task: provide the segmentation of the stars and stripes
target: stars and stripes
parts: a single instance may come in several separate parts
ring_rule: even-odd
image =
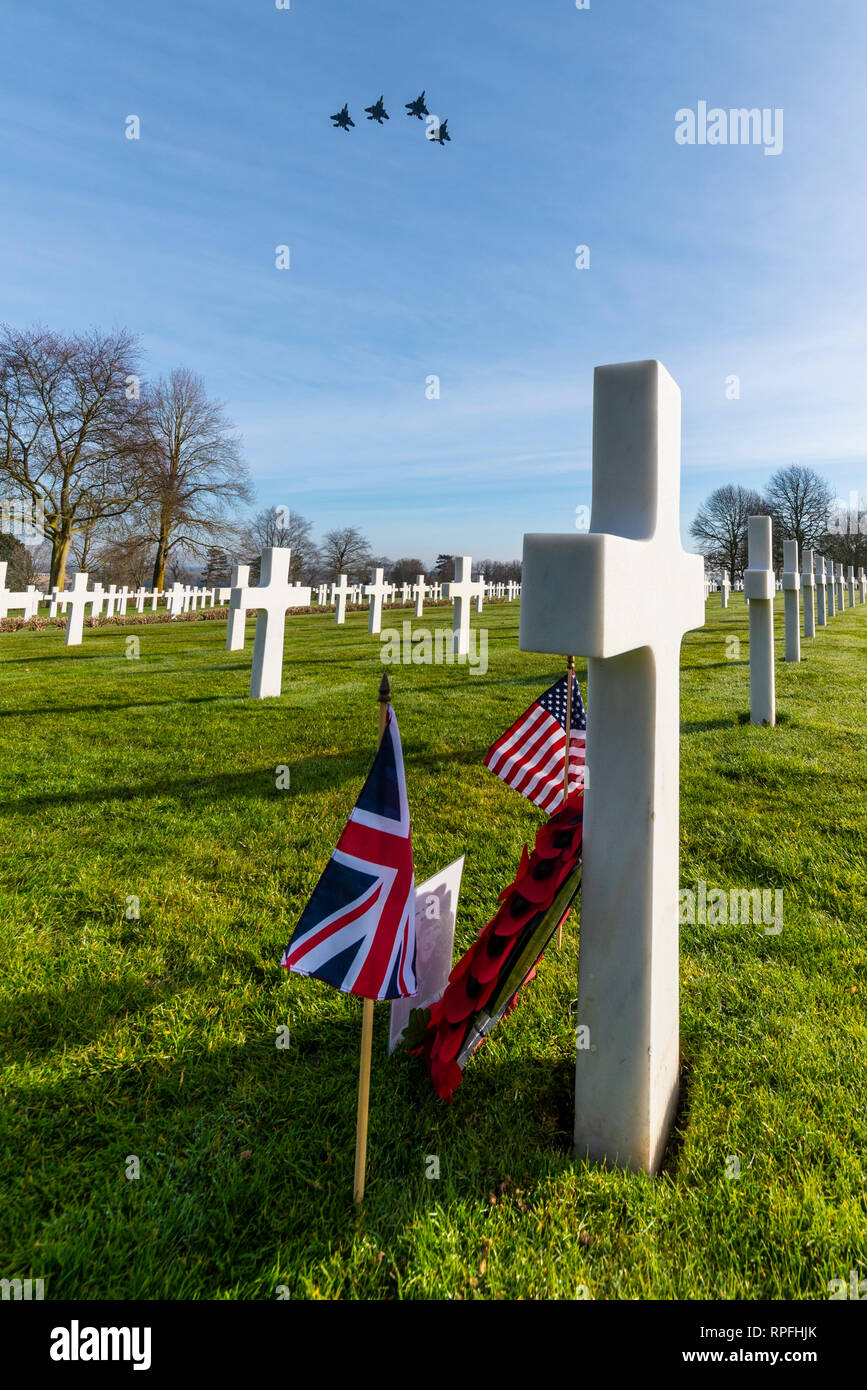
[[[564,762],[566,754],[566,705],[568,676],[564,676],[544,693],[489,749],[484,760],[486,766],[510,786],[550,815],[562,804],[564,793]],[[570,792],[583,785],[586,741],[586,715],[577,678],[572,671],[569,783]]]
[[[326,981],[341,990],[367,999],[394,999],[417,993],[414,877],[409,812],[401,747],[396,718],[389,704],[385,731],[372,767],[350,818],[280,961],[287,969]]]

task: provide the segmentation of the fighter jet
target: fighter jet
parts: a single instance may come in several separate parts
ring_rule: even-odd
[[[384,99],[382,95],[374,105],[364,109],[368,115],[368,120],[374,120],[381,124],[384,119],[388,121],[389,117],[384,107]]]
[[[348,131],[350,127],[354,128],[355,124],[350,117],[348,109],[348,104],[346,104],[339,113],[331,116],[330,118],[334,124],[334,128],[341,128]]]
[[[451,138],[447,130],[447,119],[443,119],[440,123],[437,130],[430,136],[431,142],[437,142],[442,145],[446,142],[451,142]]]
[[[420,120],[429,114],[425,104],[425,90],[421,94],[415,101],[405,104],[409,116],[416,117]]]

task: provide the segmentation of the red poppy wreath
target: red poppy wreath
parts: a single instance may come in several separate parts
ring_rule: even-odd
[[[409,1050],[424,1057],[438,1096],[450,1102],[462,1079],[466,1063],[500,1020],[513,1011],[520,988],[535,976],[537,965],[551,937],[563,921],[580,888],[583,815],[583,789],[572,793],[561,808],[539,828],[531,856],[525,846],[516,878],[499,896],[500,907],[474,943],[452,970],[443,997],[429,1008],[413,1013],[407,1032]]]

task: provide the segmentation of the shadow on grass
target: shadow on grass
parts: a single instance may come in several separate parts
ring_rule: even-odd
[[[274,764],[243,772],[178,779],[160,779],[147,783],[126,783],[83,790],[61,791],[0,800],[0,809],[24,813],[45,808],[117,802],[132,803],[159,796],[182,800],[189,798],[231,802],[239,799],[276,800],[285,796],[285,791],[276,787]],[[316,790],[331,790],[347,785],[359,789],[369,768],[372,755],[368,747],[354,755],[348,752],[304,758],[291,764],[291,775],[307,794]],[[474,756],[468,756],[465,761],[475,761]]]
[[[163,700],[149,700],[67,706],[58,705],[33,708],[24,708],[20,706],[9,709],[0,710],[0,717],[33,717],[41,715],[75,714],[125,710],[135,710],[173,706],[179,706],[239,700],[241,696],[226,693],[222,695],[200,696],[181,696],[176,698]]]
[[[111,1025],[131,1015],[142,1013],[164,1003],[180,992],[200,987],[207,978],[197,969],[186,968],[174,978],[165,976],[153,981],[127,978],[108,982],[84,980],[59,988],[20,992],[3,1005],[0,1014],[0,1036],[4,1037],[5,1060],[20,1063],[57,1052],[62,1057],[67,1049],[96,1042]]]
[[[681,722],[681,734],[687,734],[706,731],[714,729],[730,729],[736,726],[736,720],[729,718],[699,721]]]

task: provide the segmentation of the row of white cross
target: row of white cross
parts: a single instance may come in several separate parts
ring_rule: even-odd
[[[155,612],[159,601],[165,599],[171,617],[228,602],[230,606],[228,650],[241,649],[245,608],[257,608],[257,599],[263,599],[262,609],[277,612],[284,593],[287,608],[311,606],[312,589],[289,581],[290,550],[279,550],[283,560],[263,563],[261,585],[249,589],[250,566],[234,566],[230,586],[210,589],[175,583],[170,590],[117,588],[114,584],[106,590],[98,583],[88,591],[88,572],[77,573],[71,590],[62,592],[56,586],[47,597],[32,585],[20,593],[5,589],[7,562],[0,563],[0,619],[19,611],[26,620],[37,616],[40,602],[48,599],[50,617],[68,613],[66,645],[78,645],[82,642],[83,622],[89,608],[92,617],[126,616],[129,604],[135,602],[137,614],[144,613],[146,604]],[[507,597],[510,602],[520,594],[520,585],[513,581],[503,584],[486,584],[482,575],[465,594],[464,585],[470,583],[471,557],[460,557],[456,562],[455,582],[428,584],[421,573],[413,586],[405,582],[400,589],[400,602],[415,601],[415,615],[421,618],[425,599],[452,598],[456,606],[456,653],[467,655],[470,611],[464,597],[474,598],[477,613],[481,613],[484,597]],[[398,586],[384,581],[382,568],[377,569],[372,584],[350,584],[344,574],[330,588],[337,624],[345,623],[347,601],[356,603],[366,596],[370,605],[369,632],[380,633],[383,604],[397,600]],[[317,592],[318,605],[327,604],[329,585],[319,585]],[[247,596],[246,604],[241,602],[241,589]]]
[[[425,598],[439,602],[445,595],[449,585],[435,581],[427,582],[425,574],[420,574],[414,583],[405,582],[399,585],[383,580],[384,569],[376,569],[374,582],[377,591],[381,591],[380,604],[396,603],[405,604],[413,600],[416,605],[416,616],[422,616]],[[338,609],[337,622],[345,622],[346,603],[358,604],[371,594],[371,586],[363,583],[349,583],[346,575],[340,575],[336,583],[316,585],[317,606],[321,607],[331,604]],[[482,598],[505,598],[511,602],[520,595],[520,585],[517,581],[499,582],[486,582],[483,573],[478,579],[483,587],[476,610],[481,611]]]
[[[244,648],[246,615],[249,610],[257,611],[250,689],[251,698],[270,698],[281,694],[286,613],[289,608],[310,606],[311,588],[291,582],[289,575],[291,552],[289,548],[269,548],[262,554],[260,585],[249,586],[249,566],[236,566],[232,572],[226,642],[227,651],[238,651]],[[453,602],[453,651],[459,657],[469,654],[470,604],[475,602],[477,612],[481,612],[485,591],[484,579],[471,579],[471,556],[456,558],[454,582],[427,587],[424,575],[419,575],[415,586],[411,586],[416,605],[416,616],[422,616],[424,600],[430,589]],[[369,602],[368,630],[372,634],[381,633],[383,605],[394,587],[385,581],[383,568],[377,568],[373,581],[362,588]],[[352,590],[344,574],[332,588],[336,623],[345,623],[346,605]]]
[[[856,606],[856,593],[862,606],[867,602],[867,576],[862,566],[856,574],[854,565],[848,565],[846,575],[843,564],[826,560],[812,549],[805,549],[799,570],[798,541],[787,539],[784,543],[784,567],[781,586],[784,593],[785,657],[786,662],[801,662],[801,597],[803,593],[803,625],[805,639],[815,638],[816,626],[822,627],[848,604],[850,609]],[[749,567],[744,573],[744,598],[749,604],[750,645],[750,717],[753,724],[773,726],[776,721],[773,597],[775,590],[771,561],[772,553],[772,525],[770,516],[748,518]],[[723,570],[722,605],[726,608],[728,597],[728,574]]]
[[[819,625],[823,627],[826,601],[825,588],[829,588],[827,612],[831,615],[845,606],[845,595],[848,591],[849,607],[855,606],[856,592],[860,593],[859,603],[867,603],[867,574],[862,566],[856,571],[854,565],[847,565],[845,576],[843,564],[826,560],[812,549],[805,549],[800,573],[798,569],[797,541],[784,541],[784,569],[781,577],[775,580],[775,591],[795,592],[805,589],[818,589]],[[723,569],[720,583],[712,592],[720,592],[722,607],[727,608],[732,587],[727,569]],[[804,636],[814,636],[815,612],[805,606],[804,617]],[[749,601],[743,584],[738,584],[736,590],[745,594],[744,601]],[[712,591],[706,581],[706,597]]]
[[[148,589],[141,587],[137,590],[111,585],[106,589],[98,582],[91,591],[87,587],[89,576],[85,571],[76,576],[71,590],[63,591],[56,587],[45,595],[32,584],[24,591],[11,591],[6,588],[7,562],[0,562],[0,619],[20,612],[26,620],[38,616],[39,604],[45,601],[49,602],[49,616],[53,618],[70,611],[84,618],[86,610],[90,608],[92,617],[126,616],[130,604],[134,603],[138,614],[144,613],[147,604],[155,612],[159,599],[167,600],[170,614],[174,616],[227,601],[229,589],[210,589],[176,583],[170,590]]]

